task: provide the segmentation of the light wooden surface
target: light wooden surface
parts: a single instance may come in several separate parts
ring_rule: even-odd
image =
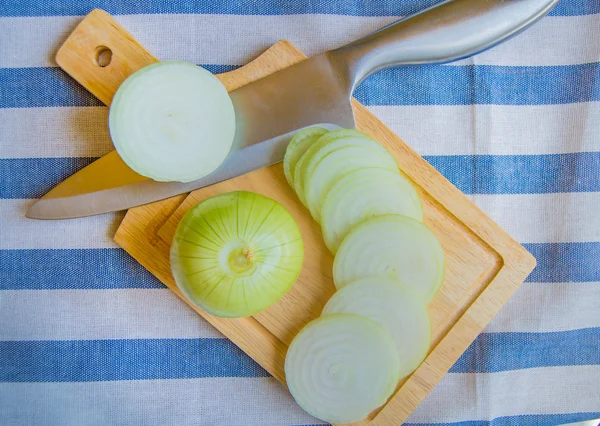
[[[56,55],[56,61],[58,65],[89,91],[104,103],[109,105],[118,87],[129,75],[143,67],[159,61],[148,52],[122,27],[106,12],[96,8],[79,24],[59,49]],[[98,65],[98,54],[107,48],[111,50],[112,55],[110,63],[105,68]]]
[[[287,345],[304,324],[320,314],[321,309],[334,290],[331,267],[333,259],[324,246],[319,228],[285,182],[281,163],[194,192],[129,210],[115,236],[115,241],[194,309],[281,382],[285,383],[283,367]],[[429,307],[433,325],[433,342],[427,359],[411,376],[400,383],[397,391],[387,403],[360,424],[379,425],[397,425],[404,421],[431,390],[520,285],[536,264],[534,258],[423,159],[363,107],[355,101],[353,105],[358,128],[380,142],[394,155],[401,169],[417,188],[424,202],[426,223],[439,239],[446,253],[447,271],[442,288]],[[168,256],[170,242],[176,225],[186,211],[197,202],[210,196],[234,190],[246,190],[258,192],[281,202],[298,221],[305,243],[305,261],[299,278],[290,292],[271,308],[253,317],[241,319],[222,319],[210,316],[189,303],[176,288],[170,272]],[[131,73],[155,60],[105,12],[93,11],[77,28],[58,53],[62,67],[105,103],[109,103],[118,85]],[[287,42],[279,42],[246,67],[218,76],[229,91],[304,59],[304,55]],[[113,62],[107,67],[101,68],[92,60],[99,45],[113,50]]]

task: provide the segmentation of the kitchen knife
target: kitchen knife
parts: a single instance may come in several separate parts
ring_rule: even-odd
[[[527,28],[550,11],[559,0],[449,0],[385,27],[342,47],[311,58],[242,87],[230,93],[236,115],[236,137],[231,151],[221,166],[210,175],[190,183],[168,182],[156,182],[139,175],[126,166],[115,151],[91,164],[64,181],[32,205],[27,212],[26,217],[40,219],[59,219],[81,217],[121,210],[159,200],[207,186],[281,161],[294,131],[313,125],[330,127],[355,127],[351,101],[353,91],[362,80],[374,72],[392,66],[451,62],[474,55],[510,38]]]

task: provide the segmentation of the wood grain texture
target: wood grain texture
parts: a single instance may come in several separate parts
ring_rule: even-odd
[[[281,164],[278,164],[184,195],[129,210],[115,236],[115,241],[200,314],[281,382],[285,384],[283,368],[287,346],[293,337],[304,324],[319,315],[323,306],[334,290],[331,267],[333,259],[324,246],[319,228],[285,182]],[[397,425],[404,421],[443,376],[520,285],[535,266],[534,258],[439,173],[355,100],[353,106],[358,128],[378,141],[394,155],[402,171],[414,184],[424,202],[425,222],[440,240],[446,254],[447,272],[441,290],[429,306],[433,327],[433,341],[427,358],[413,374],[399,384],[397,391],[383,407],[358,424],[371,425]],[[178,222],[186,211],[196,203],[210,196],[234,190],[249,190],[274,198],[285,206],[298,222],[305,242],[305,261],[299,278],[291,291],[272,307],[252,317],[240,319],[223,319],[211,316],[190,304],[177,289],[170,272],[169,253],[170,242]],[[155,59],[104,12],[94,11],[77,28],[60,50],[61,66],[104,102],[109,103],[115,90],[127,75]],[[304,59],[304,55],[287,42],[279,42],[246,67],[218,76],[229,91]],[[100,71],[89,65],[90,54],[100,43],[119,55],[112,72],[108,66]],[[129,52],[124,57],[118,52]]]
[[[128,76],[143,67],[159,61],[148,52],[122,27],[106,12],[96,8],[79,24],[59,49],[56,56],[56,61],[61,68],[104,103],[109,105],[118,87]],[[104,67],[98,66],[98,54],[107,48],[112,52],[110,63]]]

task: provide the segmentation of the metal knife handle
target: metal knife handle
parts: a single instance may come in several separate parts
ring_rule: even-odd
[[[333,58],[346,64],[349,82],[352,90],[367,76],[383,68],[400,65],[450,62],[477,54],[515,35],[531,25],[550,11],[559,0],[449,0],[419,13],[400,20],[344,46],[330,52]]]

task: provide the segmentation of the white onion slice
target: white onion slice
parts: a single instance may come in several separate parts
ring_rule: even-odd
[[[317,152],[325,145],[331,141],[346,137],[367,138],[367,136],[354,129],[338,129],[324,134],[308,148],[296,163],[293,175],[294,175],[294,189],[298,197],[303,204],[306,205],[306,200],[304,194],[304,177],[306,173],[306,168],[310,159]]]
[[[210,174],[221,164],[231,149],[235,133],[235,115],[232,102],[223,84],[208,71],[193,64],[181,61],[163,61],[145,67],[128,77],[117,90],[110,107],[109,120],[110,135],[117,151],[127,165],[140,174],[158,181],[192,181]]]
[[[441,286],[444,276],[445,266],[443,249],[435,236],[425,225],[413,219],[399,215],[385,215],[366,220],[349,232],[342,242],[336,254],[333,267],[334,282],[338,290],[351,282],[367,277],[384,276],[395,278],[412,289],[427,303],[431,301]]]
[[[240,191],[222,194],[204,200],[189,211],[179,224],[171,247],[171,269],[178,287],[189,300],[210,314],[223,317],[242,317],[251,315],[267,308],[281,298],[293,285],[301,270],[303,258],[303,243],[297,223],[282,205],[271,199],[258,194]]]
[[[396,171],[377,168],[363,168],[348,174],[337,181],[326,194],[325,198],[322,202],[321,219],[324,241],[331,252],[335,254],[341,242],[350,230],[359,223],[369,218],[389,214],[399,214],[407,216],[419,221],[423,220],[423,209],[421,200],[411,183]]]
[[[291,394],[302,408],[310,414],[324,421],[337,424],[351,423],[363,419],[372,411],[386,402],[395,389],[399,379],[399,360],[395,345],[391,335],[376,323],[363,317],[347,314],[338,314],[318,318],[307,324],[297,335],[290,346],[286,357],[285,366],[286,381]]]
[[[384,168],[399,173],[396,161],[386,149],[378,143],[370,139],[362,138],[345,137],[331,141],[323,146],[308,159],[304,171],[304,193],[306,200],[306,204],[315,220],[320,224],[322,203],[331,187],[340,179],[353,171],[363,168]]]
[[[308,149],[319,137],[328,132],[327,129],[320,127],[310,127],[295,134],[287,147],[283,162],[284,174],[290,186],[294,187],[294,177],[295,167],[298,161]]]
[[[401,378],[411,374],[421,363],[427,355],[431,342],[431,324],[427,309],[422,300],[411,290],[397,281],[383,277],[374,277],[359,280],[351,283],[336,292],[330,299],[323,310],[322,316],[342,313],[359,315],[370,319],[378,323],[388,331],[394,339],[399,356]]]

